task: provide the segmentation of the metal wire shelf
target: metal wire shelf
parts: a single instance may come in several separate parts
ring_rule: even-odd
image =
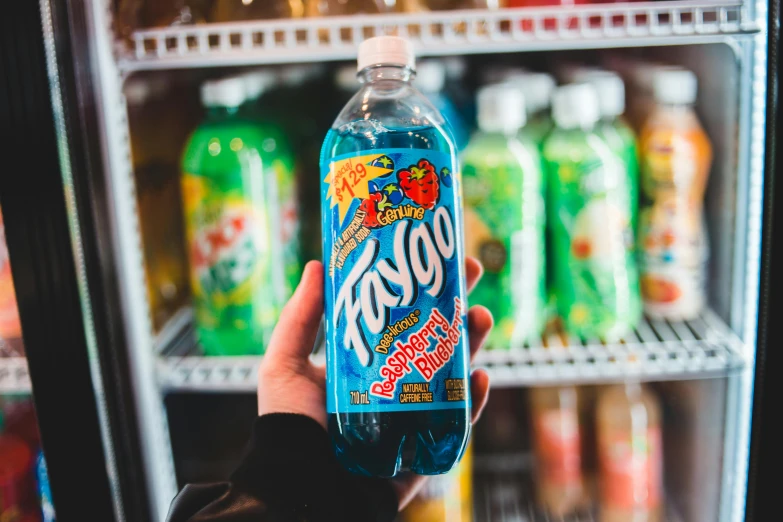
[[[118,66],[125,73],[142,70],[340,60],[355,58],[356,49],[360,41],[376,35],[395,34],[412,39],[419,55],[439,55],[651,45],[710,42],[728,35],[758,32],[758,27],[741,2],[735,0],[711,2],[686,0],[680,1],[604,4],[558,7],[447,11],[403,14],[221,23],[149,29],[134,32],[129,41],[118,43]]]
[[[31,393],[31,383],[26,359],[23,357],[10,357],[4,358],[0,357],[0,394]]]
[[[720,377],[743,367],[742,342],[712,311],[707,311],[697,319],[685,322],[669,322],[644,319],[635,330],[633,336],[613,343],[604,343],[597,339],[585,340],[569,338],[563,335],[551,335],[539,344],[506,350],[492,349],[480,352],[474,364],[488,369],[494,387],[513,387],[569,383],[601,383],[627,380],[654,381]],[[159,384],[165,391],[252,392],[256,390],[259,356],[203,356],[197,344],[188,311],[184,311],[175,320],[180,331],[172,332],[173,328],[165,329],[158,337],[156,344],[159,356],[157,367]],[[320,349],[312,356],[316,362],[324,362],[324,351]]]
[[[487,350],[479,353],[475,363],[488,368],[494,388],[555,383],[581,383],[621,381],[629,378],[645,381],[718,377],[743,367],[742,342],[717,315],[708,310],[695,320],[680,322],[673,322],[644,318],[629,337],[613,342],[605,342],[598,339],[586,339],[570,338],[563,334],[550,335],[538,344],[504,350]]]

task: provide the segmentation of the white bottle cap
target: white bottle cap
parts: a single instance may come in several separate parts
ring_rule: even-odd
[[[142,105],[150,99],[152,94],[152,89],[147,81],[139,79],[133,79],[126,82],[124,89],[125,98],[129,106]]]
[[[485,86],[480,89],[477,95],[477,120],[479,128],[486,133],[499,132],[509,134],[515,133],[526,124],[525,99],[523,92],[518,86],[508,83]]]
[[[201,98],[203,106],[212,107],[238,107],[246,100],[245,84],[242,78],[236,77],[230,77],[225,79],[208,81],[203,84],[201,88]]]
[[[268,71],[257,70],[245,73],[240,76],[245,86],[245,93],[248,100],[253,100],[258,98],[274,84],[274,75]]]
[[[467,66],[464,58],[460,56],[450,56],[442,59],[446,70],[446,76],[449,80],[456,81],[461,80],[464,76]]]
[[[598,99],[595,90],[591,85],[584,83],[565,85],[556,89],[552,98],[553,102],[553,118],[558,127],[567,129],[592,127],[599,119]]]
[[[525,75],[530,73],[530,71],[524,67],[503,65],[490,65],[482,69],[481,81],[484,85],[505,82]]]
[[[605,72],[605,70],[598,67],[575,62],[562,62],[557,69],[557,76],[561,83],[564,84],[572,83],[581,81],[579,77],[588,73]]]
[[[660,103],[665,104],[691,104],[695,102],[697,97],[697,79],[694,73],[685,69],[670,69],[658,70],[653,82],[653,91],[655,100]]]
[[[446,76],[446,69],[442,62],[431,60],[421,61],[417,66],[414,85],[423,93],[431,94],[438,93],[442,90],[445,84]]]
[[[625,109],[625,90],[623,81],[616,73],[594,69],[587,69],[577,72],[574,76],[574,81],[587,83],[593,86],[598,98],[599,110],[601,117],[608,118],[614,118],[623,114]]]
[[[393,36],[378,36],[363,41],[359,46],[358,52],[357,69],[359,71],[371,66],[378,65],[395,65],[415,69],[415,55],[412,43],[408,40],[404,38]]]
[[[340,67],[335,74],[334,79],[335,83],[339,90],[346,92],[354,92],[360,89],[360,83],[357,76],[356,68],[352,65],[345,65]]]
[[[523,74],[513,76],[507,80],[517,85],[521,88],[525,98],[526,108],[529,115],[550,108],[552,93],[556,85],[553,77],[547,73],[533,72],[528,72]]]

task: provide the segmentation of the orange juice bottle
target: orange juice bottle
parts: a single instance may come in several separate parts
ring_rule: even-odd
[[[530,395],[534,451],[536,462],[536,471],[537,501],[540,507],[551,515],[562,517],[583,507],[586,501],[585,486],[582,470],[581,453],[581,433],[578,391],[574,386],[568,387],[544,387],[531,389]]]
[[[600,522],[660,522],[662,514],[662,469],[661,416],[659,402],[646,388],[636,382],[631,384],[609,386],[602,391],[597,406],[597,433],[600,487]]]
[[[644,124],[640,138],[641,202],[639,217],[639,243],[642,290],[645,312],[652,317],[673,320],[688,320],[699,314],[705,303],[705,284],[709,252],[703,214],[703,200],[712,157],[711,144],[693,109],[697,91],[697,80],[692,72],[682,69],[663,69],[658,72],[653,85],[656,105]]]

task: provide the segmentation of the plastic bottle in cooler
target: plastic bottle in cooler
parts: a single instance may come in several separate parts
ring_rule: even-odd
[[[363,87],[336,119],[323,144],[321,157],[327,352],[327,406],[330,433],[338,459],[352,472],[389,477],[404,469],[428,475],[448,472],[463,454],[470,428],[465,284],[462,219],[456,147],[443,117],[411,84],[415,59],[410,41],[395,37],[376,37],[360,44],[358,64]]]
[[[625,165],[626,174],[623,179],[625,186],[619,190],[620,195],[627,195],[631,213],[632,233],[636,233],[638,221],[639,179],[638,153],[636,136],[631,128],[622,117],[625,110],[625,92],[623,80],[616,73],[594,69],[585,68],[575,72],[574,77],[575,82],[584,82],[593,86],[598,96],[600,119],[595,128],[596,134],[603,139],[616,154],[621,157]]]
[[[248,72],[240,77],[244,83],[246,94],[246,101],[240,109],[240,115],[256,124],[264,136],[262,144],[263,150],[272,157],[272,171],[275,175],[278,215],[271,217],[279,230],[280,245],[282,249],[286,287],[286,294],[291,294],[299,281],[301,275],[300,212],[299,200],[297,193],[295,158],[290,141],[278,124],[267,114],[263,97],[275,83],[274,75],[266,70]],[[316,229],[319,221],[315,220]]]
[[[400,513],[401,522],[472,522],[473,518],[472,445],[469,445],[459,465],[446,474],[430,478],[417,495],[405,509]]]
[[[417,64],[416,76],[414,85],[421,93],[425,95],[445,119],[448,127],[452,133],[458,150],[464,149],[470,137],[470,132],[461,115],[452,101],[444,91],[446,80],[446,68],[443,62],[432,60],[427,60]]]
[[[4,414],[0,408],[0,520],[7,520],[17,522],[39,522],[40,518],[35,500],[35,491],[33,469],[33,454],[29,447],[23,439],[9,433],[4,433]]]
[[[489,339],[490,346],[500,348],[519,347],[541,335],[545,321],[545,233],[544,182],[541,159],[537,146],[519,132],[525,122],[525,101],[520,89],[510,84],[498,84],[482,88],[478,94],[478,132],[474,134],[462,155],[465,210],[466,253],[482,261],[485,272],[471,295],[471,302],[486,306],[493,314],[495,325]]]
[[[539,72],[523,72],[519,74],[509,75],[504,81],[517,85],[522,91],[524,95],[527,114],[527,122],[523,130],[527,137],[541,146],[545,138],[551,130],[553,126],[550,110],[553,91],[555,87],[555,80],[550,74]]]
[[[642,289],[645,310],[650,316],[672,320],[685,320],[695,318],[704,307],[706,299],[705,287],[709,250],[703,212],[703,200],[708,178],[712,156],[711,144],[693,109],[697,91],[697,79],[692,72],[682,69],[669,69],[658,73],[654,82],[655,107],[643,127],[640,139],[642,201],[640,216],[639,239],[641,254]]]
[[[247,20],[272,19],[297,18],[303,17],[305,13],[304,0],[215,0],[212,9],[210,22],[227,22]]]
[[[533,436],[533,448],[536,461],[535,470],[535,479],[537,502],[542,509],[551,515],[562,517],[566,516],[585,506],[587,502],[587,497],[581,457],[583,430],[580,421],[580,394],[575,386],[565,387],[539,387],[530,389],[531,417]]]
[[[262,353],[289,291],[284,272],[283,247],[278,222],[277,156],[264,148],[266,137],[258,125],[240,115],[239,110],[245,100],[244,83],[239,77],[204,83],[202,90],[202,100],[208,115],[191,136],[182,159],[182,187],[187,238],[191,270],[191,281],[198,338],[207,355],[233,355]]]
[[[187,117],[183,117],[191,108],[186,102],[184,110],[181,103],[168,96],[168,84],[155,77],[129,80],[123,92],[127,101],[134,177],[142,240],[147,291],[154,329],[158,330],[188,302],[189,285],[186,252],[183,240],[184,234],[179,176],[179,152],[192,127]]]
[[[620,193],[627,187],[625,164],[594,131],[599,119],[598,100],[594,89],[589,84],[573,84],[558,88],[554,96],[553,114],[556,126],[544,143],[543,154],[547,168],[547,214],[550,228],[552,284],[558,311],[569,332],[583,338],[598,337],[615,340],[628,333],[640,318],[641,310],[637,267],[633,251],[633,236],[631,228],[631,210],[627,194]]]
[[[645,387],[637,383],[607,386],[601,393],[597,405],[597,435],[600,491],[599,508],[599,522],[660,522],[662,515],[662,446],[660,406],[656,397]]]
[[[6,241],[4,223],[2,213],[0,211],[0,357],[22,356],[24,352],[19,314]]]

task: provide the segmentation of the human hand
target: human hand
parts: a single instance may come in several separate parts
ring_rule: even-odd
[[[323,264],[314,260],[306,265],[299,286],[283,310],[259,369],[258,402],[258,415],[273,413],[295,413],[311,417],[326,429],[327,423],[325,384],[325,367],[313,364],[309,358],[317,335],[323,311]],[[472,306],[468,312],[468,328],[471,361],[486,340],[494,322],[490,313],[484,306]],[[487,401],[489,389],[489,377],[485,370],[477,369],[471,372],[472,422],[476,422]],[[414,496],[426,478],[405,472],[391,481],[397,493],[401,510]],[[469,256],[466,260],[467,288],[469,293],[480,278],[483,270],[479,262]]]

